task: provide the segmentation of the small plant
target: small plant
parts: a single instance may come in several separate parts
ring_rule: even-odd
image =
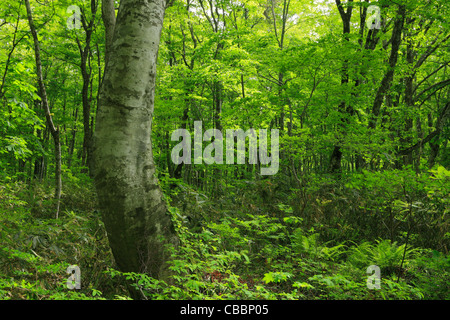
[[[390,240],[378,240],[375,245],[368,242],[364,242],[351,249],[349,254],[348,261],[354,266],[358,268],[363,269],[370,265],[376,265],[380,267],[383,274],[392,274],[402,263],[403,255],[405,252],[405,245],[398,245],[394,242],[392,244]],[[407,262],[413,255],[417,250],[411,249],[407,249],[405,256]]]

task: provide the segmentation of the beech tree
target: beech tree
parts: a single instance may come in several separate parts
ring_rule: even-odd
[[[0,5],[0,300],[103,299],[303,299],[446,299],[450,292],[450,230],[450,0],[176,0],[105,0],[1,0]],[[266,133],[274,128],[278,134],[267,140]],[[383,276],[381,288],[369,288]],[[201,310],[190,306],[188,314],[199,314]],[[339,288],[328,283],[340,279]]]
[[[177,244],[177,239],[168,210],[157,180],[151,141],[157,57],[166,4],[165,0],[144,1],[132,0],[121,0],[115,25],[112,18],[108,26],[114,29],[111,42],[107,49],[108,59],[100,92],[98,113],[94,137],[94,177],[100,205],[111,248],[118,267],[121,271],[146,273],[155,278],[161,278],[165,273],[165,262],[169,259],[163,245],[168,243]],[[107,1],[110,5],[105,7],[111,8],[112,1]]]

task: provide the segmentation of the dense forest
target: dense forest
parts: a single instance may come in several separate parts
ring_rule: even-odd
[[[444,0],[102,0],[1,0],[0,13],[0,300],[403,300],[449,300],[450,294],[450,1]]]

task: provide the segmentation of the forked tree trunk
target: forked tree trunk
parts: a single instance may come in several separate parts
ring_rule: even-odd
[[[142,272],[156,278],[164,278],[166,262],[169,257],[164,247],[166,243],[176,244],[178,240],[157,180],[152,152],[151,138],[157,56],[165,9],[165,0],[144,1],[136,0],[121,0],[119,9],[107,63],[99,99],[99,106],[94,137],[94,176],[99,202],[113,255],[120,270],[126,272]]]

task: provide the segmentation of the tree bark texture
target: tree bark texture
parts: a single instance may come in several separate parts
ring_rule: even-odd
[[[115,11],[114,0],[102,0],[102,20],[104,24],[105,28],[105,47],[106,45],[105,54],[105,60],[108,61],[109,53],[111,49],[113,39],[114,31],[116,20]]]
[[[151,138],[157,56],[166,3],[162,0],[121,0],[99,99],[99,107],[94,137],[94,147],[95,181],[99,202],[113,255],[120,270],[126,272],[137,272],[146,273],[155,278],[164,278],[168,256],[163,244],[170,243],[177,244],[178,240],[156,176],[156,170],[153,158]]]

